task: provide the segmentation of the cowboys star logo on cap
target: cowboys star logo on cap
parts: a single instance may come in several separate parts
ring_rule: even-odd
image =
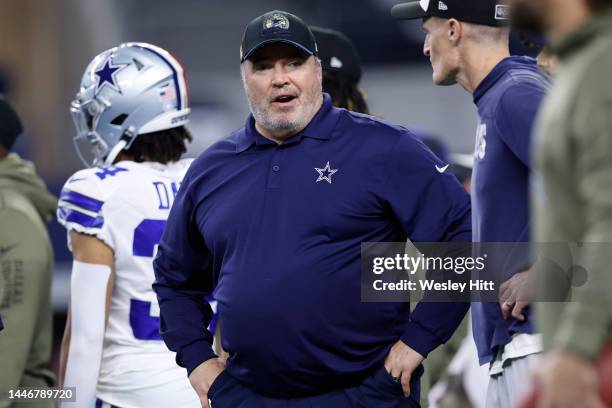
[[[264,30],[278,29],[285,30],[289,30],[290,23],[287,17],[282,14],[278,13],[273,13],[271,16],[264,20],[263,26]]]
[[[287,12],[279,10],[273,10],[253,19],[246,27],[243,36],[241,44],[241,62],[243,62],[251,56],[257,49],[266,44],[277,43],[283,43],[292,45],[297,48],[310,55],[317,55],[317,49],[316,42],[312,33],[308,27],[299,17]]]

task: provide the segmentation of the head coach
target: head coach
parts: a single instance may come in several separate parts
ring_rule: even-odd
[[[415,242],[471,241],[469,197],[445,165],[404,128],[388,124],[370,116],[332,107],[331,97],[322,92],[322,72],[314,36],[302,19],[282,11],[271,11],[248,23],[240,49],[242,78],[251,113],[244,126],[202,153],[190,168],[180,188],[161,239],[154,265],[157,281],[153,284],[160,303],[160,331],[168,347],[177,352],[177,363],[185,368],[205,407],[210,399],[214,407],[417,407],[421,361],[430,351],[448,339],[469,307],[461,303],[422,303],[411,313],[408,303],[365,303],[360,300],[360,243],[411,240]],[[213,335],[206,330],[213,312],[203,297],[213,292],[218,302],[223,347],[230,354],[226,367],[211,350]]]

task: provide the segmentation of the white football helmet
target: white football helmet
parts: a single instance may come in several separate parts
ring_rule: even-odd
[[[145,43],[125,43],[97,55],[86,69],[80,85],[80,89],[70,109],[77,132],[74,140],[77,153],[86,166],[111,165],[121,150],[129,148],[138,135],[181,126],[188,122],[190,110],[188,104],[187,87],[183,67],[170,53],[156,46]],[[83,150],[83,145],[89,148]]]

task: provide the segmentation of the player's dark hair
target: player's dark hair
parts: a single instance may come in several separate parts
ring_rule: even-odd
[[[179,160],[182,155],[187,151],[186,142],[191,142],[193,138],[190,132],[183,126],[140,135],[139,135],[128,149],[123,152],[137,162],[150,161],[158,162],[164,164],[170,162]]]
[[[587,0],[587,3],[591,12],[596,13],[596,12],[605,11],[611,7],[612,7],[612,0]]]
[[[601,12],[606,10],[612,6],[612,0],[588,0],[587,2],[591,11],[594,12]]]
[[[360,88],[357,83],[326,72],[323,79],[323,91],[329,93],[332,99],[333,106],[344,108],[350,111],[361,113],[370,114],[368,106],[363,92]]]

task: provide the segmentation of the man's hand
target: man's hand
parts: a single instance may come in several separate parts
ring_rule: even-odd
[[[410,382],[411,376],[414,371],[421,363],[425,358],[400,340],[398,340],[391,349],[385,360],[384,366],[388,373],[394,378],[400,379],[404,394],[407,398],[410,394]]]
[[[501,285],[499,290],[500,296],[499,304],[504,318],[506,320],[511,317],[521,321],[526,320],[523,311],[529,304],[532,299],[535,286],[534,275],[531,269],[517,273]]]
[[[225,362],[217,358],[213,358],[208,360],[207,360],[194,369],[189,376],[189,381],[199,397],[203,408],[211,408],[208,399],[208,392],[212,383],[225,368]]]
[[[543,363],[536,372],[536,377],[540,395],[537,406],[539,408],[563,408],[567,407],[600,408],[605,407],[598,395],[598,380],[596,370],[592,363],[575,353],[568,351],[555,351],[545,357]]]

